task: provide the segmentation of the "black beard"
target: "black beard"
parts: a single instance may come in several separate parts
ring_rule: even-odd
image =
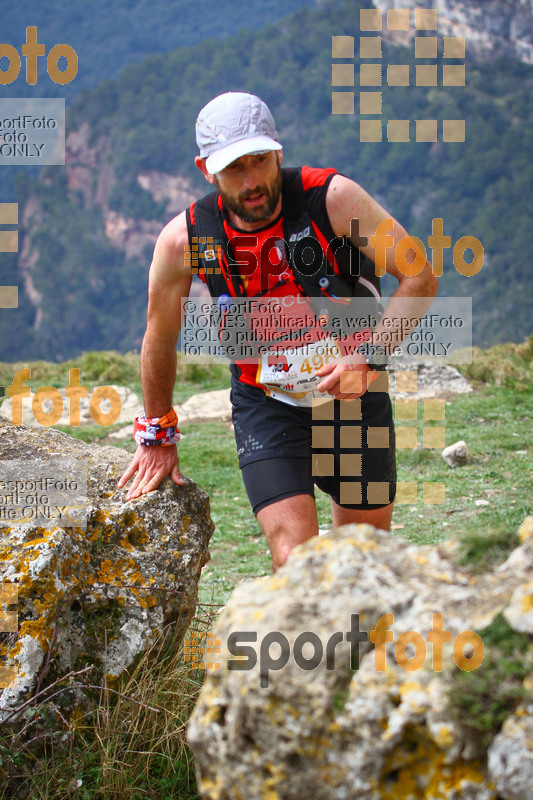
[[[250,223],[262,221],[267,221],[271,217],[275,210],[280,196],[282,184],[282,176],[281,169],[278,165],[278,173],[273,183],[270,187],[265,184],[257,187],[240,195],[236,199],[228,195],[221,189],[216,174],[214,177],[215,186],[226,208],[237,215],[243,222]],[[257,194],[261,193],[265,196],[261,205],[255,208],[247,208],[243,201]]]

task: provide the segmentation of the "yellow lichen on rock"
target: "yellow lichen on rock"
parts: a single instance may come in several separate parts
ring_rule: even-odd
[[[70,476],[85,472],[87,481],[74,481],[76,496],[62,498],[60,508],[85,512],[74,526],[57,527],[58,520],[42,514],[36,522],[14,523],[0,529],[0,579],[18,584],[18,632],[2,643],[4,666],[18,670],[18,688],[0,691],[0,723],[39,686],[45,689],[48,681],[85,665],[96,667],[99,678],[106,673],[111,681],[124,672],[164,627],[174,624],[177,637],[184,633],[196,607],[198,581],[203,564],[208,560],[207,545],[214,526],[209,517],[208,497],[190,481],[182,488],[169,483],[162,490],[126,503],[126,490],[117,489],[117,481],[130,461],[130,455],[116,448],[88,445],[72,437],[47,428],[15,427],[0,419],[0,461],[15,464],[23,458],[43,469],[43,478],[53,478],[57,471]],[[53,637],[54,649],[48,652]]]
[[[381,800],[448,800],[453,793],[461,793],[466,783],[480,784],[489,788],[480,761],[469,761],[459,760],[450,764],[446,763],[446,753],[427,738],[427,731],[412,728],[408,732],[407,739],[403,740],[388,758],[384,770],[381,791]]]
[[[209,798],[209,800],[220,800],[221,794],[220,781],[216,782],[210,778],[205,777],[200,780],[199,787],[201,793],[205,798]]]
[[[449,748],[453,745],[455,738],[451,727],[446,724],[442,724],[432,731],[432,737],[436,745],[443,750]]]
[[[287,777],[282,786],[273,787],[282,797],[324,800],[461,800],[494,800],[499,796],[526,800],[533,773],[533,722],[529,705],[502,726],[486,753],[473,734],[470,715],[453,713],[448,667],[455,672],[453,647],[460,635],[481,630],[500,612],[517,632],[533,634],[532,600],[533,548],[528,538],[497,568],[474,577],[443,546],[419,548],[383,531],[364,526],[346,526],[299,546],[274,576],[243,584],[235,592],[212,634],[227,637],[235,631],[257,631],[257,664],[243,672],[222,670],[216,676],[208,674],[187,729],[200,776],[218,776],[222,800],[236,799],[235,786],[246,788],[247,800],[261,800],[268,763],[286,768]],[[323,658],[326,642],[348,630],[356,613],[368,638],[341,634],[338,652],[350,658],[330,671]],[[386,630],[392,641],[379,648],[369,633],[387,613],[393,620]],[[261,644],[272,630],[282,634],[291,647],[267,654]],[[399,657],[409,640],[417,652],[419,668],[406,671]],[[205,716],[214,703],[227,709],[222,724],[203,726]],[[439,642],[435,614],[442,615],[442,632],[450,632],[450,642]],[[314,646],[315,656],[311,660],[307,640]],[[443,666],[437,657],[442,644]]]
[[[261,800],[280,800],[278,793],[273,789],[267,786],[266,786],[261,794]]]
[[[427,797],[436,800],[446,800],[455,794],[461,796],[466,784],[477,784],[485,787],[491,793],[485,796],[492,800],[496,797],[483,771],[483,764],[477,760],[469,762],[461,761],[451,764],[445,764],[441,756],[435,766],[426,790]]]
[[[533,539],[533,516],[527,516],[521,524],[518,531],[520,540],[522,543],[529,539]]]

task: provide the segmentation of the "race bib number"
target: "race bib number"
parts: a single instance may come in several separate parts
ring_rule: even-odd
[[[267,394],[273,398],[292,405],[311,407],[314,398],[324,399],[330,398],[327,393],[317,391],[315,387],[323,378],[315,375],[316,370],[320,369],[324,364],[337,361],[341,355],[335,339],[329,337],[316,342],[307,344],[299,348],[289,347],[284,349],[276,348],[263,354],[259,367],[257,380],[265,387]]]

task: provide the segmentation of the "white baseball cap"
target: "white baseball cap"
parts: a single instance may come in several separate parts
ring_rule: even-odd
[[[211,175],[219,172],[236,159],[244,155],[282,149],[282,145],[277,141],[278,135],[272,115],[267,105],[258,97],[252,94],[237,92],[228,92],[216,97],[200,110],[196,123],[196,139],[201,158],[206,158],[206,168]]]

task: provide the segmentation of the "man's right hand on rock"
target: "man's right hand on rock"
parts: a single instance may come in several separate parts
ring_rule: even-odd
[[[134,480],[126,496],[126,500],[133,499],[156,489],[168,474],[177,485],[182,485],[186,482],[180,472],[177,446],[174,444],[166,446],[154,446],[138,445],[132,462],[118,482],[118,488],[122,488],[134,474]]]

